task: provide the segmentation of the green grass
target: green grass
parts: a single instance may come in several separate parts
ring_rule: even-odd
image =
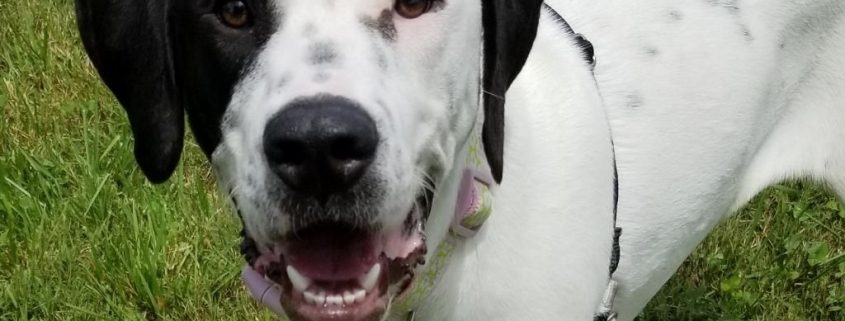
[[[197,147],[189,143],[183,164],[172,181],[164,186],[149,186],[134,165],[127,122],[122,112],[86,61],[73,25],[71,0],[1,0],[0,5],[0,213],[0,320],[270,320],[274,317],[256,306],[247,296],[239,281],[238,223],[218,196],[209,168]],[[843,207],[818,187],[793,184],[776,187],[758,198],[736,218],[724,224],[708,239],[643,313],[640,320],[845,320],[840,310],[845,304],[844,282],[845,224]]]
[[[845,278],[845,207],[820,187],[799,183],[774,187],[756,198],[738,215],[721,226],[691,255],[675,277],[665,286],[640,317],[642,321],[657,320],[845,320]]]

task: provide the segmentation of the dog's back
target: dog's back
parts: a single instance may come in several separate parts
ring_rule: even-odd
[[[574,28],[594,43],[598,62],[595,73],[611,121],[620,174],[620,224],[625,230],[619,276],[623,287],[617,302],[624,321],[632,318],[658,290],[694,248],[718,222],[765,187],[787,178],[810,178],[830,183],[840,196],[845,195],[845,85],[845,2],[838,0],[800,1],[752,1],[730,0],[689,1],[578,1],[550,0],[550,4],[564,14]]]

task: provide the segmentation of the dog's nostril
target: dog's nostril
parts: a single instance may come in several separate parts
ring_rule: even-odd
[[[307,156],[308,151],[306,145],[300,142],[285,140],[274,141],[269,143],[274,147],[267,149],[266,153],[271,162],[283,165],[299,165],[305,162],[308,157]]]
[[[350,136],[345,136],[341,137],[338,137],[332,144],[330,153],[332,158],[338,161],[352,161],[366,159],[372,157],[375,145],[365,142],[363,142],[358,138]]]
[[[375,156],[378,143],[378,134],[375,123],[367,113],[355,103],[339,97],[322,96],[315,98],[295,101],[269,121],[264,134],[264,148],[270,168],[291,189],[304,193],[322,196],[347,189],[356,183],[365,173]]]

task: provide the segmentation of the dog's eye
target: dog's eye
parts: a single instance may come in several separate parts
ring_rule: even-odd
[[[242,28],[248,26],[251,21],[249,9],[244,1],[224,1],[218,8],[218,15],[223,23],[232,28]]]
[[[401,16],[408,19],[413,19],[418,17],[426,13],[432,9],[433,4],[435,0],[396,0],[395,7],[395,11]]]

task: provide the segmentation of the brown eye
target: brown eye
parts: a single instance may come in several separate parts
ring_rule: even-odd
[[[218,8],[218,15],[223,23],[232,28],[241,28],[245,27],[249,24],[251,19],[249,10],[246,4],[242,1],[226,1]]]
[[[395,7],[395,11],[401,16],[408,19],[413,19],[418,17],[428,12],[433,6],[434,0],[396,0]]]

